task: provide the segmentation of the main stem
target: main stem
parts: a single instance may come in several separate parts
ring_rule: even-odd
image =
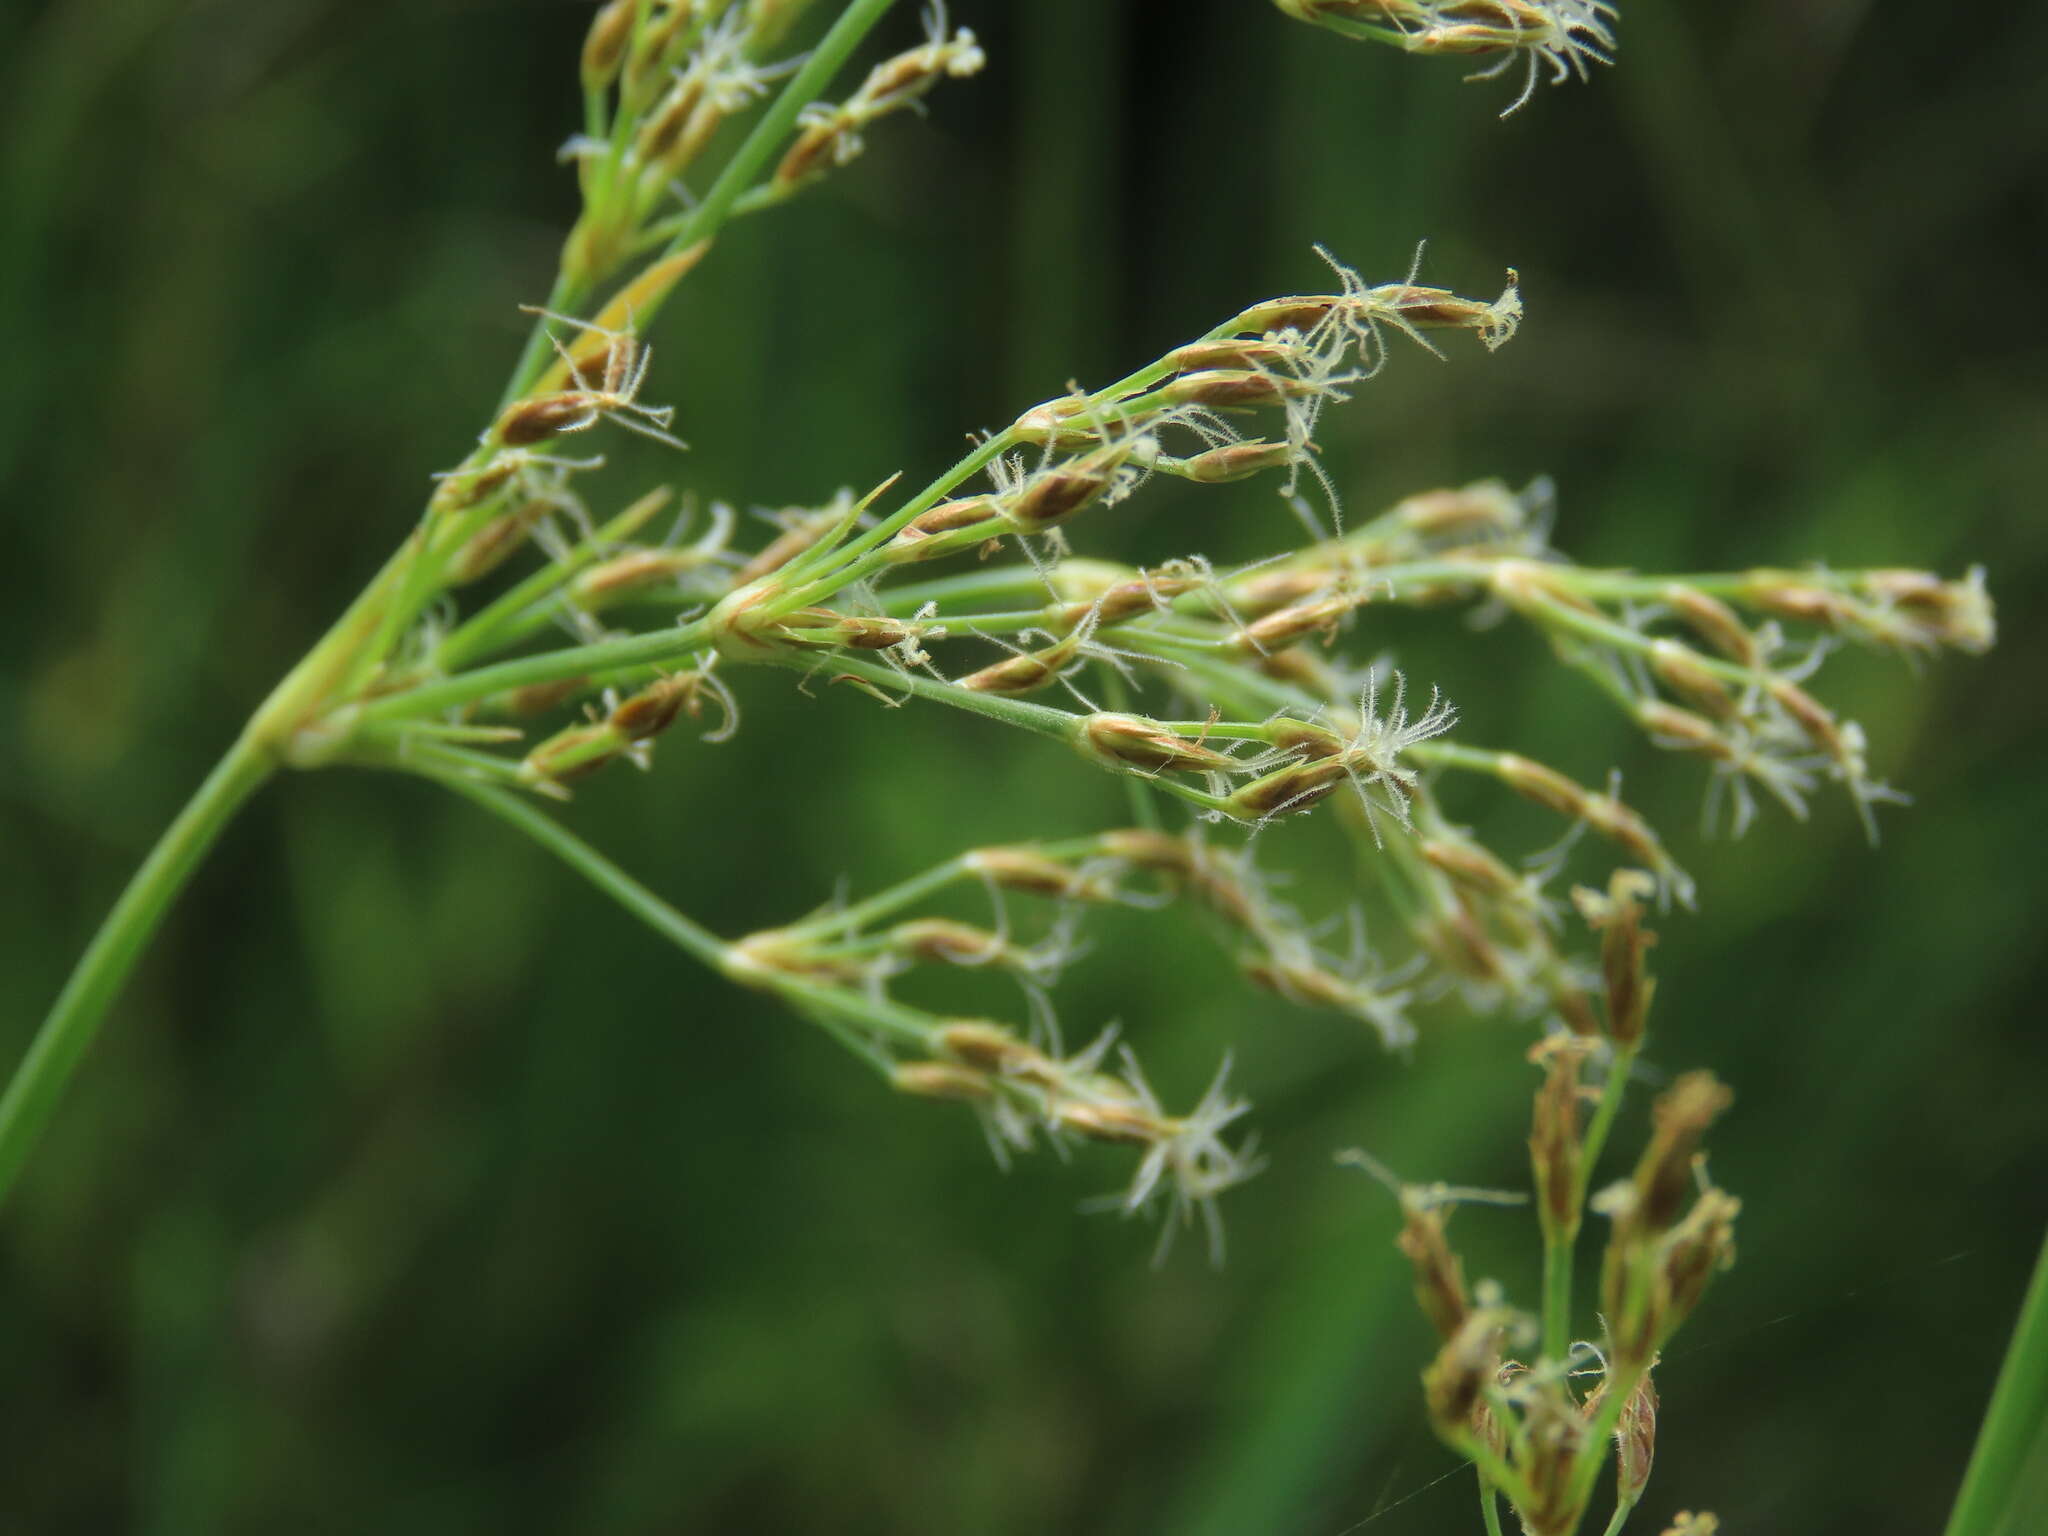
[[[1562,1362],[1569,1354],[1574,1263],[1578,1226],[1575,1216],[1571,1237],[1554,1241],[1546,1231],[1542,1322],[1544,1354]],[[1573,1204],[1574,1212],[1583,1212],[1587,1190],[1620,1106],[1640,1046],[1632,1045],[1618,1048],[1600,1098],[1582,1143],[1580,1174]]]
[[[1560,1236],[1554,1240],[1546,1236],[1543,1275],[1542,1348],[1546,1358],[1560,1362],[1566,1361],[1569,1349],[1573,1282],[1574,1239]]]
[[[159,840],[102,923],[0,1098],[0,1201],[5,1198],[122,985],[166,911],[235,813],[276,768],[276,758],[247,732],[227,752]]]
[[[1503,1536],[1498,1507],[1497,1491],[1481,1472],[1479,1476],[1479,1488],[1481,1508],[1487,1536]]]
[[[2048,1239],[2043,1246],[1962,1487],[1944,1536],[1996,1536],[2021,1530],[2020,1504],[2024,1476],[2048,1459]]]

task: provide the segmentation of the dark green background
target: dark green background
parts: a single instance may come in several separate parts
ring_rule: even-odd
[[[2043,625],[2045,12],[1779,0],[1626,7],[1620,67],[1494,121],[1513,90],[1292,25],[1257,0],[961,2],[993,64],[797,208],[735,228],[664,318],[653,393],[677,401],[687,460],[617,453],[619,495],[666,474],[702,495],[773,505],[948,462],[964,431],[1152,356],[1259,296],[1318,285],[1315,239],[1384,279],[1430,235],[1429,277],[1486,295],[1517,264],[1531,319],[1504,353],[1404,354],[1328,426],[1329,459],[1354,507],[1487,474],[1558,477],[1561,545],[1582,559],[1678,570],[1754,562],[1990,566],[2005,639],[1986,660],[1834,662],[1823,691],[1870,726],[1878,768],[1918,796],[1873,855],[1839,802],[1734,843],[1697,836],[1698,765],[1657,756],[1513,627],[1474,634],[1452,613],[1352,637],[1448,688],[1472,742],[1520,747],[1592,779],[1617,764],[1703,884],[1703,911],[1664,924],[1657,1062],[1712,1066],[1740,1089],[1714,1165],[1745,1201],[1742,1260],[1669,1356],[1652,1516],[1707,1505],[1735,1536],[1934,1530],[1959,1475],[2048,1205],[2040,1012]],[[1148,1231],[1073,1211],[1129,1167],[1107,1153],[995,1171],[964,1115],[893,1098],[801,1022],[703,976],[504,830],[421,785],[334,773],[276,784],[232,831],[149,955],[0,1222],[0,1528],[37,1532],[520,1531],[1428,1533],[1477,1530],[1470,1483],[1422,1424],[1415,1377],[1430,1345],[1406,1301],[1387,1199],[1328,1154],[1360,1141],[1412,1176],[1513,1184],[1526,1120],[1525,1028],[1439,1012],[1412,1065],[1384,1058],[1350,1025],[1245,993],[1180,918],[1112,921],[1062,996],[1070,1030],[1120,1016],[1170,1100],[1185,1103],[1232,1047],[1273,1167],[1227,1202],[1233,1258],[1215,1274],[1190,1243],[1154,1273]],[[432,471],[460,458],[518,345],[518,304],[544,292],[571,189],[550,155],[571,125],[579,5],[441,0],[14,0],[0,8],[0,464],[0,1053],[12,1061],[117,886],[256,700],[406,528]],[[570,820],[724,932],[792,917],[847,875],[871,887],[973,842],[1090,831],[1124,816],[1115,783],[982,723],[755,678],[734,744],[665,743],[656,773],[593,781]],[[1151,490],[1099,549],[1242,557],[1285,537],[1284,513],[1260,487]],[[1526,1219],[1472,1210],[1456,1226],[1474,1269],[1532,1291]],[[1515,851],[1552,835],[1537,815],[1469,792],[1452,805]],[[1327,822],[1264,843],[1267,859],[1338,868]]]

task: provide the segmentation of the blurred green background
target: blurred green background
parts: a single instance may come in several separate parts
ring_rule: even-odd
[[[1558,478],[1560,544],[1582,560],[1681,570],[1761,562],[1989,567],[2005,635],[1987,660],[1831,662],[1825,694],[1871,727],[1877,768],[1916,794],[1872,854],[1840,802],[1733,843],[1698,836],[1699,769],[1649,750],[1513,628],[1476,634],[1452,613],[1389,631],[1411,676],[1445,683],[1471,742],[1519,747],[1594,780],[1615,764],[1703,885],[1702,912],[1663,923],[1658,1065],[1710,1065],[1739,1088],[1715,1170],[1746,1202],[1742,1257],[1669,1356],[1651,1517],[1711,1506],[1731,1533],[1932,1531],[1958,1479],[2048,1207],[2041,998],[2044,342],[2048,9],[2009,7],[1992,23],[1858,0],[1626,5],[1619,67],[1495,121],[1514,88],[1309,31],[1254,0],[960,0],[993,63],[797,207],[735,228],[664,318],[652,395],[677,401],[686,460],[613,451],[620,495],[664,474],[701,495],[770,506],[949,462],[964,431],[1152,356],[1260,296],[1318,285],[1317,239],[1384,279],[1430,236],[1428,277],[1486,295],[1518,265],[1531,319],[1502,354],[1404,355],[1328,423],[1329,460],[1354,508],[1485,475]],[[1355,1026],[1243,992],[1180,918],[1118,915],[1061,994],[1070,1031],[1120,1017],[1169,1101],[1187,1102],[1230,1047],[1273,1166],[1227,1202],[1231,1263],[1215,1273],[1190,1242],[1152,1271],[1149,1231],[1074,1209],[1126,1177],[1127,1158],[1040,1156],[999,1174],[965,1115],[892,1097],[802,1022],[704,976],[504,830],[424,786],[332,773],[276,784],[236,826],[152,950],[0,1222],[0,1528],[39,1532],[528,1531],[1411,1533],[1477,1530],[1470,1480],[1426,1431],[1415,1376],[1431,1348],[1392,1246],[1391,1202],[1328,1154],[1362,1142],[1409,1176],[1519,1183],[1527,1028],[1439,1011],[1411,1065],[1382,1056]],[[553,152],[576,118],[572,63],[588,7],[512,0],[15,0],[0,8],[0,472],[10,555],[0,576],[0,1055],[11,1063],[118,885],[260,695],[387,551],[495,396],[572,205]],[[975,721],[796,691],[774,676],[744,678],[745,730],[732,745],[665,744],[656,772],[594,781],[571,821],[724,932],[788,919],[850,878],[870,888],[975,842],[1090,831],[1126,816],[1118,785]],[[1096,550],[1236,558],[1278,547],[1286,515],[1260,487],[1151,490]],[[1523,1217],[1471,1210],[1455,1228],[1473,1269],[1532,1294],[1535,1249]],[[1451,804],[1513,850],[1552,836],[1536,813],[1473,794]],[[1269,859],[1342,867],[1313,821],[1264,844]]]

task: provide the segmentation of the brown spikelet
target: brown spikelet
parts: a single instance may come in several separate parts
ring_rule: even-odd
[[[1217,369],[1240,369],[1263,371],[1284,365],[1292,354],[1288,347],[1272,342],[1237,339],[1222,339],[1193,343],[1177,349],[1169,356],[1177,372],[1186,373]]]
[[[580,391],[545,395],[518,402],[501,415],[494,429],[496,440],[509,446],[527,446],[544,441],[565,431],[575,430],[590,423],[594,414],[588,398]]]
[[[628,741],[649,740],[672,725],[696,686],[695,679],[681,676],[661,679],[621,702],[608,716],[608,724]]]
[[[1677,1220],[1692,1183],[1692,1160],[1710,1124],[1732,1101],[1734,1095],[1709,1072],[1697,1071],[1684,1074],[1655,1102],[1652,1139],[1638,1165],[1634,1180],[1635,1200],[1629,1219],[1638,1235],[1667,1231]]]
[[[1497,771],[1504,782],[1518,794],[1563,816],[1576,820],[1585,816],[1590,793],[1574,781],[1545,765],[1512,753],[1502,753],[1497,761]]]
[[[1115,889],[1098,876],[1085,873],[1027,847],[989,847],[974,850],[963,857],[967,867],[1001,888],[1060,899],[1096,902],[1113,899]]]
[[[1663,588],[1662,596],[1678,616],[1708,645],[1724,657],[1746,667],[1755,667],[1761,659],[1755,639],[1733,609],[1719,599],[1690,586],[1674,583]]]
[[[607,0],[593,20],[586,37],[581,57],[581,75],[585,89],[594,92],[606,89],[618,75],[632,34],[637,0]]]
[[[953,1063],[936,1061],[900,1063],[890,1073],[892,1085],[900,1092],[917,1096],[951,1100],[974,1101],[989,1098],[995,1087],[985,1074]]]
[[[1287,443],[1254,440],[1221,446],[1180,461],[1175,472],[1188,479],[1205,484],[1230,483],[1250,478],[1266,471],[1284,468],[1294,462],[1298,452]]]
[[[1161,387],[1159,393],[1169,404],[1202,406],[1217,409],[1238,409],[1276,406],[1317,392],[1318,387],[1305,380],[1278,374],[1246,369],[1212,369],[1183,374]]]
[[[1470,1318],[1471,1306],[1464,1280],[1461,1261],[1448,1244],[1442,1211],[1403,1197],[1404,1223],[1395,1243],[1412,1266],[1417,1304],[1446,1344],[1455,1339]]]
[[[1544,1069],[1545,1077],[1535,1096],[1529,1147],[1539,1216],[1548,1243],[1570,1243],[1580,1228],[1584,1149],[1580,1099],[1580,1070],[1587,1043],[1577,1036],[1557,1035],[1543,1041],[1530,1054]]]
[[[1098,713],[1082,718],[1079,743],[1085,755],[1146,773],[1175,772],[1229,771],[1239,766],[1235,760],[1141,717],[1114,713]]]
[[[513,690],[503,697],[507,713],[523,716],[546,712],[590,685],[590,678],[579,676],[547,682],[532,684]]]
[[[1277,814],[1305,810],[1332,794],[1344,783],[1348,773],[1340,760],[1331,758],[1295,764],[1275,771],[1241,786],[1227,798],[1227,812],[1236,819],[1250,821]]]

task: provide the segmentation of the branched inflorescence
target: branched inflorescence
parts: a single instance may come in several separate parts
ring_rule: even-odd
[[[1399,1198],[1403,1221],[1396,1242],[1413,1267],[1416,1301],[1438,1335],[1441,1348],[1423,1375],[1424,1396],[1436,1434],[1478,1467],[1485,1504],[1504,1495],[1529,1536],[1565,1536],[1578,1529],[1612,1449],[1616,1531],[1644,1494],[1654,1459],[1659,1405],[1652,1374],[1669,1339],[1693,1312],[1714,1275],[1732,1263],[1739,1201],[1709,1181],[1700,1147],[1707,1129],[1732,1101],[1729,1091],[1704,1071],[1682,1075],[1655,1103],[1653,1132],[1630,1177],[1589,1197],[1589,1189],[1631,1069],[1643,1050],[1652,984],[1640,898],[1652,885],[1639,871],[1619,871],[1605,893],[1580,888],[1574,898],[1603,939],[1602,1030],[1594,1036],[1552,1032],[1529,1054],[1543,1074],[1533,1105],[1528,1153],[1545,1260],[1541,1315],[1515,1311],[1491,1282],[1469,1287],[1445,1226],[1458,1203],[1505,1203],[1486,1192],[1402,1184],[1365,1153],[1342,1154],[1382,1179]],[[1588,1206],[1611,1221],[1600,1280],[1600,1337],[1573,1339],[1573,1249]],[[1712,1531],[1711,1516],[1680,1516],[1676,1531]]]
[[[878,65],[840,106],[817,106],[806,73],[760,104],[792,66],[774,53],[788,7],[616,0],[601,11],[583,64],[590,118],[572,147],[586,202],[516,385],[465,462],[440,477],[423,525],[367,599],[359,628],[280,732],[291,762],[363,762],[552,798],[620,759],[649,767],[656,739],[686,719],[715,741],[738,728],[738,673],[767,665],[899,702],[939,703],[1044,737],[1205,822],[1257,830],[1330,804],[1372,878],[1378,948],[1353,912],[1341,958],[1223,842],[1143,828],[1109,836],[1078,867],[1052,851],[973,855],[992,889],[1056,893],[1066,905],[1129,896],[1134,874],[1190,892],[1233,933],[1246,975],[1283,999],[1353,1014],[1394,1048],[1414,1043],[1418,1009],[1448,994],[1598,1039],[1597,970],[1571,952],[1548,884],[1583,831],[1614,847],[1664,901],[1691,902],[1693,886],[1646,821],[1617,795],[1515,752],[1467,744],[1451,703],[1344,644],[1368,608],[1472,602],[1519,616],[1658,745],[1702,756],[1739,832],[1767,799],[1800,816],[1823,779],[1840,783],[1864,816],[1894,794],[1871,772],[1865,735],[1808,689],[1831,644],[1981,651],[1993,635],[1981,576],[1948,582],[1916,571],[1767,570],[1671,578],[1573,566],[1550,546],[1551,492],[1484,483],[1416,495],[1347,528],[1316,438],[1323,416],[1387,369],[1398,341],[1440,354],[1438,337],[1463,331],[1491,350],[1513,337],[1523,311],[1515,283],[1483,301],[1420,280],[1369,283],[1326,253],[1332,289],[1259,302],[1121,379],[1034,405],[916,492],[885,485],[767,514],[773,535],[757,549],[736,548],[732,508],[668,517],[664,490],[600,522],[575,487],[596,456],[563,452],[616,426],[674,443],[670,410],[649,400],[648,323],[726,221],[792,196],[850,157],[874,122],[983,64],[975,39],[932,11],[923,43]],[[1038,940],[936,914],[884,928],[820,919],[720,949],[728,973],[783,994],[912,1092],[973,1099],[1001,1150],[1046,1134],[1127,1141],[1145,1148],[1135,1206],[1162,1188],[1202,1212],[1251,1166],[1220,1139],[1243,1107],[1216,1090],[1188,1117],[1165,1115],[1131,1060],[1059,1054],[1045,991],[1074,942],[1072,910]],[[1264,476],[1302,520],[1307,539],[1239,571],[1219,570],[1194,551],[1131,567],[1075,554],[1088,528],[1144,501],[1163,480],[1217,488]],[[1566,71],[1609,44],[1605,6],[1307,3],[1295,15],[1421,51],[1507,52]],[[929,963],[984,966],[1021,979],[1037,1026],[972,1034],[892,997],[890,978]],[[1481,844],[1447,808],[1454,778],[1492,781],[1564,819],[1565,843],[1518,860]],[[755,131],[698,196],[683,187],[722,125],[762,109]],[[489,580],[495,595],[451,620],[448,593]],[[539,568],[506,584],[504,561],[530,547]]]
[[[1402,349],[1464,331],[1490,351],[1513,337],[1523,313],[1515,279],[1488,301],[1406,277],[1373,285],[1331,257],[1332,290],[1261,301],[1116,381],[1034,405],[915,491],[895,482],[765,512],[770,537],[741,548],[737,510],[652,491],[600,520],[578,486],[614,428],[680,448],[671,409],[652,400],[650,325],[733,220],[786,203],[856,156],[876,124],[984,65],[980,46],[933,7],[922,42],[878,64],[837,104],[820,99],[889,0],[848,0],[808,54],[786,49],[811,0],[608,0],[580,60],[586,118],[568,145],[584,201],[524,354],[473,450],[436,480],[419,525],[352,607],[259,710],[219,783],[217,810],[281,765],[352,764],[428,775],[503,815],[699,960],[788,1002],[906,1094],[971,1103],[998,1155],[1079,1138],[1133,1149],[1125,1212],[1164,1207],[1167,1232],[1199,1217],[1220,1255],[1216,1199],[1258,1167],[1223,1071],[1189,1111],[1170,1113],[1111,1032],[1069,1051],[1048,998],[1087,910],[1109,903],[1197,907],[1249,979],[1281,1000],[1354,1016],[1389,1048],[1413,1047],[1425,1009],[1449,996],[1542,1025],[1531,1164],[1546,1253],[1544,1312],[1533,1329],[1488,1288],[1469,1292],[1443,1230],[1455,1192],[1401,1187],[1404,1247],[1443,1348],[1425,1381],[1435,1425],[1539,1536],[1575,1531],[1612,1438],[1624,1511],[1640,1494],[1654,1442],[1656,1354],[1731,1252],[1735,1202],[1696,1173],[1696,1145],[1728,1095],[1708,1076],[1677,1080],[1634,1177],[1591,1202],[1611,1220],[1596,1344],[1570,1341],[1570,1259],[1596,1161],[1646,1032],[1646,904],[1691,905],[1694,885],[1610,776],[1596,786],[1509,749],[1471,744],[1451,703],[1350,643],[1375,608],[1472,604],[1514,615],[1659,746],[1701,757],[1738,833],[1768,800],[1801,817],[1824,782],[1839,784],[1867,824],[1893,793],[1872,770],[1867,736],[1809,687],[1832,646],[1983,652],[1995,633],[1982,573],[1775,568],[1675,577],[1577,566],[1552,547],[1550,488],[1485,482],[1416,494],[1347,527],[1317,429]],[[1063,747],[1071,764],[1125,779],[1141,824],[1064,841],[978,849],[868,898],[728,942],[679,913],[537,807],[620,760],[649,768],[657,741],[687,719],[714,743],[739,732],[739,675],[764,666],[897,704],[940,704]],[[1613,48],[1612,7],[1589,0],[1275,0],[1287,14],[1348,36],[1526,66],[1521,105],[1541,74],[1582,75]],[[1259,563],[1222,571],[1191,548],[1136,566],[1077,555],[1086,535],[1174,481],[1213,489],[1264,476],[1306,530]],[[1245,836],[1308,813],[1334,817],[1365,873],[1360,905],[1317,924],[1271,894]],[[0,1179],[12,1170],[112,988],[90,955],[0,1118]],[[1488,847],[1451,812],[1460,780],[1504,788],[1562,820],[1563,840],[1519,857]],[[1025,1004],[1022,1025],[932,1012],[898,995],[901,978],[938,966],[1014,976]],[[1629,867],[1571,901],[1600,936],[1598,960],[1574,952],[1552,884],[1586,832]],[[983,922],[924,906],[960,881],[991,893]],[[1050,901],[1044,924],[1011,910]]]
[[[1470,78],[1494,78],[1520,63],[1524,73],[1521,91],[1501,116],[1508,116],[1528,102],[1545,68],[1553,82],[1588,77],[1590,65],[1611,63],[1616,7],[1601,0],[1273,0],[1283,13],[1348,37],[1384,43],[1422,55],[1499,56],[1497,62]]]

